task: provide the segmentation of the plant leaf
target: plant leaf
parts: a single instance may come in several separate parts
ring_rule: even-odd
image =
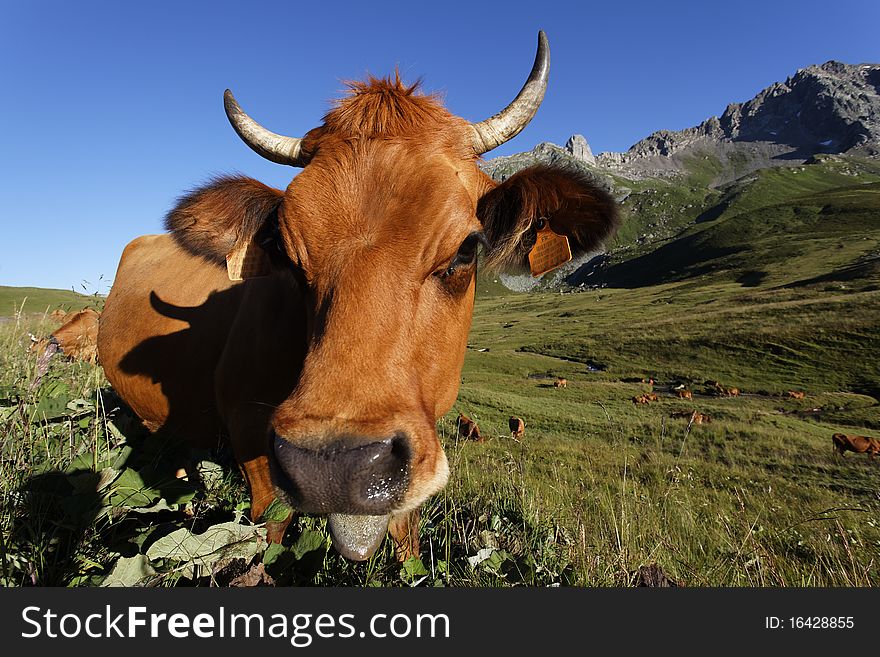
[[[156,571],[153,569],[147,556],[142,554],[138,554],[132,557],[121,557],[117,559],[111,571],[100,586],[105,587],[130,587],[135,586],[144,580],[156,575]]]
[[[146,555],[150,560],[163,559],[179,562],[184,569],[197,565],[210,565],[222,560],[228,560],[236,558],[251,559],[265,547],[266,530],[259,526],[240,525],[234,522],[227,522],[209,527],[204,533],[197,535],[185,528],[177,530],[158,540],[148,548]]]

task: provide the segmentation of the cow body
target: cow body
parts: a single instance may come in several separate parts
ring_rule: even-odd
[[[459,434],[466,439],[481,442],[484,440],[479,427],[477,423],[466,416],[460,413],[457,420]]]
[[[93,364],[97,363],[97,339],[99,324],[99,313],[93,309],[88,308],[72,313],[67,313],[63,311],[54,311],[51,317],[63,323],[60,327],[51,333],[50,337],[36,341],[31,346],[31,351],[44,355],[50,342],[54,342],[58,349],[68,358],[72,360],[82,360]]]
[[[509,428],[511,432],[511,437],[515,439],[521,438],[524,434],[525,427],[524,422],[521,418],[515,417],[509,417]]]
[[[851,451],[857,453],[867,453],[872,460],[876,454],[880,453],[880,440],[875,438],[855,435],[848,435],[840,433],[835,433],[832,437],[833,444],[842,457],[846,451]]]
[[[228,439],[250,487],[252,516],[256,521],[276,498],[300,512],[326,514],[335,548],[348,558],[365,559],[375,551],[387,527],[402,558],[418,553],[417,534],[419,504],[445,485],[449,469],[435,426],[456,400],[473,308],[478,247],[483,249],[486,264],[497,269],[524,270],[540,223],[568,239],[576,255],[595,248],[616,229],[617,215],[612,197],[576,172],[541,166],[519,172],[499,185],[479,170],[477,157],[522,130],[542,99],[549,59],[543,34],[531,76],[512,104],[486,121],[474,125],[447,112],[438,101],[395,79],[360,82],[302,140],[269,133],[246,115],[227,91],[225,109],[237,133],[255,152],[275,162],[304,167],[283,192],[244,177],[221,178],[182,197],[165,220],[171,234],[137,238],[125,250],[101,320],[98,349],[108,379],[151,430],[177,433],[190,444],[213,445]],[[269,541],[279,541],[291,516],[269,526]]]

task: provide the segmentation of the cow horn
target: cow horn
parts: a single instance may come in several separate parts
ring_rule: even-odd
[[[239,136],[247,145],[261,156],[276,163],[300,167],[304,167],[309,161],[302,155],[302,139],[280,135],[265,129],[244,112],[235,99],[231,91],[227,89],[224,94],[224,105],[228,119]]]
[[[524,129],[534,116],[544,97],[548,82],[550,58],[548,41],[544,32],[538,31],[538,46],[535,61],[529,77],[515,99],[504,109],[490,118],[475,124],[471,124],[473,146],[476,153],[481,154],[491,150],[511,139]]]

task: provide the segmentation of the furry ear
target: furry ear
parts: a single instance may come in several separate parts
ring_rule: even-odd
[[[537,232],[536,222],[541,217],[547,218],[553,232],[568,237],[573,258],[594,249],[614,235],[619,224],[617,205],[609,193],[599,187],[583,173],[570,169],[541,165],[522,170],[484,195],[478,202],[477,213],[491,246],[486,259],[486,266],[495,270],[515,272],[529,271],[528,255],[535,243]]]
[[[235,251],[247,250],[253,241],[263,242],[277,238],[277,210],[284,196],[283,192],[265,185],[253,179],[242,176],[229,176],[214,179],[206,185],[191,191],[180,198],[177,204],[165,217],[165,226],[184,249],[219,265],[226,266],[226,256]]]

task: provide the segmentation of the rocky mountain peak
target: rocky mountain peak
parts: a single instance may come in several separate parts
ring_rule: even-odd
[[[680,168],[678,160],[683,156],[697,152],[720,152],[725,158],[735,152],[756,154],[755,169],[775,163],[805,161],[817,153],[851,153],[874,157],[880,156],[880,64],[849,65],[835,60],[801,69],[783,82],[773,83],[747,102],[729,104],[720,117],[711,117],[698,126],[678,131],[660,130],[635,144],[626,153],[602,153],[596,159],[597,164],[643,176],[647,170],[674,171]]]
[[[583,135],[579,134],[573,134],[568,140],[565,145],[565,149],[575,157],[590,163],[595,163],[595,158],[588,143]]]

